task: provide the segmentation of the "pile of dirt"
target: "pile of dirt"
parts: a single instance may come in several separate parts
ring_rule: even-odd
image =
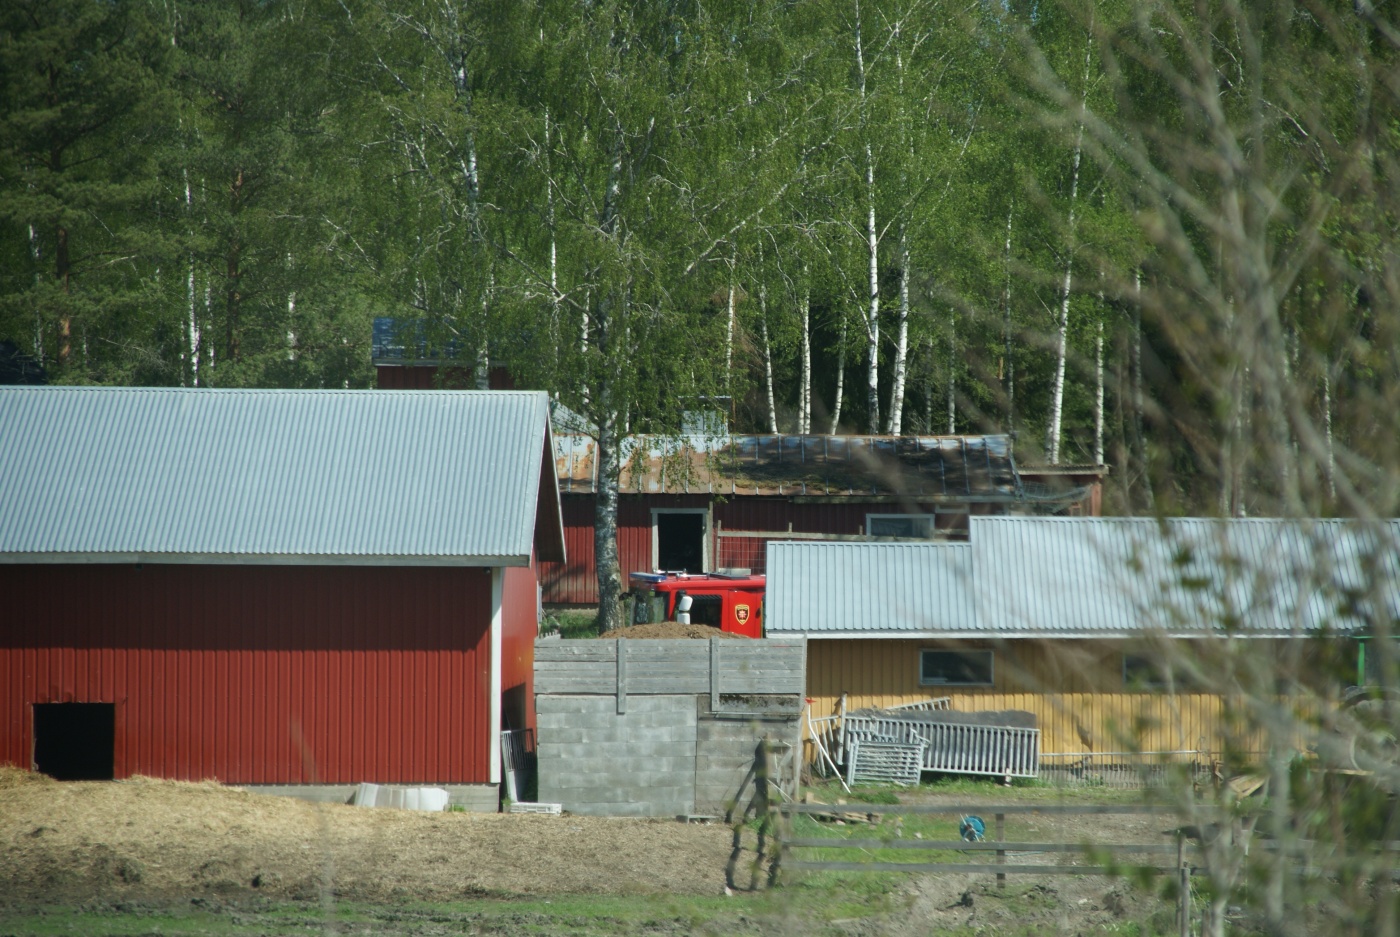
[[[612,639],[618,638],[639,639],[707,639],[712,637],[741,639],[745,640],[752,639],[746,635],[724,632],[715,627],[701,624],[685,624],[669,621],[616,628],[597,637]]]
[[[12,768],[0,769],[0,902],[57,901],[79,898],[150,900],[194,894],[309,899],[330,895],[355,901],[450,900],[482,895],[628,894],[717,894],[722,892],[731,831],[720,825],[688,825],[671,821],[528,815],[430,813],[321,804],[258,794],[212,782],[190,783],[139,778],[115,782],[58,782]]]

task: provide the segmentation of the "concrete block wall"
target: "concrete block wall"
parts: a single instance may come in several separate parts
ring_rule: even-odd
[[[694,781],[696,758],[696,704],[694,696],[641,696],[628,698],[626,713],[617,713],[616,699],[610,696],[538,696],[537,700],[539,801],[562,804],[570,812],[589,815],[632,816],[674,816],[694,813]]]
[[[543,802],[560,803],[570,812],[587,815],[668,817],[697,814],[721,816],[738,793],[762,737],[787,740],[796,736],[796,717],[745,717],[711,713],[708,695],[629,696],[626,713],[618,713],[614,697],[553,695],[537,697],[539,798]]]
[[[546,640],[536,644],[535,673],[539,799],[578,814],[632,816],[722,815],[737,795],[763,738],[786,743],[796,742],[805,684],[805,644],[790,640],[733,641],[641,640]]]
[[[794,716],[737,716],[709,712],[707,697],[699,697],[701,710],[697,723],[695,790],[696,812],[713,815],[722,815],[734,800],[739,788],[754,760],[758,743],[766,737],[776,742],[792,741],[796,737],[798,722]]]

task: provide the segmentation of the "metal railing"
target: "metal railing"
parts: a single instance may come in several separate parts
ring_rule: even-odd
[[[842,729],[847,743],[856,739],[881,742],[924,743],[923,771],[1001,777],[1037,777],[1039,773],[1040,730],[1031,728],[944,723],[886,715],[859,715],[847,714]]]

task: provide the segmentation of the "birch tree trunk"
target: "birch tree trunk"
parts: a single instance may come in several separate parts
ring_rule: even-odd
[[[759,292],[761,338],[762,336],[765,373],[765,384],[769,432],[776,435],[778,431],[775,402],[772,357],[767,319],[766,294],[766,287],[760,283]]]
[[[237,362],[240,356],[241,336],[240,326],[242,295],[241,241],[237,233],[237,225],[242,206],[242,195],[245,180],[243,170],[237,170],[230,184],[230,219],[235,232],[231,237],[226,250],[225,261],[225,341],[226,357],[229,362]]]
[[[1094,455],[1095,465],[1102,465],[1104,461],[1104,405],[1105,391],[1104,368],[1104,343],[1103,324],[1101,320],[1097,324],[1096,344],[1096,391],[1095,414],[1095,438]]]
[[[599,289],[599,307],[597,311],[598,349],[605,362],[599,373],[595,420],[598,429],[597,446],[598,469],[595,500],[595,558],[599,605],[597,624],[601,634],[622,625],[621,604],[622,581],[617,542],[617,512],[619,487],[619,409],[616,398],[619,358],[623,351],[619,346],[624,328],[614,319],[622,313],[607,287]],[[614,128],[613,149],[598,229],[609,240],[616,240],[622,174],[623,134],[620,126]]]
[[[1053,465],[1059,463],[1067,350],[1068,317],[1073,278],[1073,261],[1075,245],[1076,202],[1082,151],[1083,128],[1081,124],[1077,134],[1075,149],[1073,153],[1067,252],[1057,327],[1056,363],[1052,389],[1051,411],[1047,436],[1047,461]]]
[[[549,109],[544,109],[544,138],[543,161],[545,169],[546,193],[546,219],[549,231],[549,269],[551,316],[553,325],[558,328],[560,324],[560,293],[558,284],[557,233],[556,211],[554,196],[554,181],[551,159],[551,126]],[[587,343],[587,314],[585,305],[583,341],[581,351],[586,351]]]
[[[1328,495],[1331,500],[1335,501],[1336,497],[1335,458],[1332,419],[1332,397],[1331,392],[1330,369],[1324,369],[1322,377],[1324,434],[1325,444],[1325,466]]]
[[[1134,446],[1143,483],[1147,506],[1151,511],[1155,506],[1150,468],[1148,461],[1143,423],[1143,382],[1141,348],[1141,267],[1135,269],[1134,286],[1132,367],[1133,422]]]
[[[907,346],[909,307],[910,255],[907,214],[911,209],[905,205],[906,216],[901,219],[899,231],[900,276],[900,295],[897,338],[893,366],[893,377],[888,421],[886,429],[887,434],[897,436],[901,435],[907,364]],[[903,140],[902,149],[907,160],[905,171],[901,173],[901,191],[910,191],[908,168],[914,161],[914,149],[907,120],[900,120],[900,129]],[[895,59],[898,78],[898,92],[901,103],[905,100],[904,59],[902,50],[897,47]],[[898,47],[900,27],[897,22],[892,33]]]
[[[200,387],[200,330],[197,313],[196,260],[193,250],[189,250],[186,256],[187,269],[186,286],[186,340],[189,364],[187,375],[189,386]],[[192,229],[189,219],[193,211],[192,190],[188,175],[188,168],[183,171],[184,177],[184,196],[187,225]]]
[[[879,326],[878,232],[876,226],[874,173],[873,155],[870,145],[866,143],[867,237],[869,257],[869,304],[866,317],[867,359],[867,418],[870,433],[878,432],[879,420],[878,373]]]
[[[38,229],[31,222],[28,226],[28,242],[34,273],[34,285],[36,289],[42,284],[41,252]],[[35,332],[33,338],[33,352],[35,359],[41,362],[44,360],[43,343],[43,320],[42,315],[35,315]]]
[[[855,45],[860,111],[860,122],[864,145],[865,161],[866,231],[865,236],[868,255],[868,306],[865,318],[867,345],[867,411],[868,431],[876,434],[879,430],[878,365],[879,337],[878,233],[876,215],[873,149],[868,137],[870,130],[867,123],[867,88],[859,2],[855,7]]]
[[[844,314],[841,320],[836,383],[830,428],[830,434],[835,435],[839,426],[843,399],[844,375],[846,360],[846,343],[848,332],[848,325]]]
[[[465,159],[461,166],[463,181],[467,193],[466,220],[470,242],[475,248],[475,261],[484,264],[488,263],[480,207],[481,177],[474,133],[467,130]],[[473,94],[468,67],[468,45],[463,31],[458,25],[455,7],[449,4],[446,8],[453,31],[455,63],[453,71],[454,89],[469,127],[473,116]],[[488,268],[487,281],[482,290],[478,328],[472,330],[477,342],[473,372],[475,386],[479,390],[489,389],[489,329],[491,295],[495,277]]]
[[[597,625],[601,634],[622,625],[620,598],[622,587],[617,540],[617,523],[619,459],[618,451],[617,414],[611,397],[612,381],[606,376],[600,380],[598,399],[597,436],[598,471],[595,498],[594,546],[599,605]]]
[[[735,267],[737,260],[737,244],[732,249],[729,267],[729,281],[727,295],[727,309],[725,351],[725,388],[726,394],[731,393],[732,381],[732,355],[736,313],[735,286]]]
[[[1008,209],[1006,228],[1004,268],[1003,321],[1003,377],[1006,402],[1006,417],[1005,430],[1009,433],[1015,433],[1015,359],[1012,339],[1011,284],[1012,231],[1013,207]]]
[[[934,389],[934,375],[936,368],[936,355],[932,335],[926,338],[924,377],[924,400],[925,404],[924,423],[924,431],[931,434],[935,432],[934,407],[935,396]]]
[[[1077,123],[1076,143],[1073,153],[1071,187],[1069,205],[1066,258],[1057,336],[1057,356],[1047,442],[1047,460],[1051,465],[1059,463],[1067,349],[1068,316],[1072,288],[1074,255],[1076,247],[1077,195],[1083,145],[1084,124],[1083,115],[1087,105],[1093,37],[1093,16],[1091,12],[1088,37],[1086,41],[1080,107]]]
[[[946,402],[947,422],[947,432],[950,436],[956,434],[956,344],[955,323],[950,320],[950,331],[947,364]]]
[[[898,319],[898,328],[893,369],[893,381],[887,433],[894,436],[901,435],[907,364],[908,325],[910,310],[910,254],[906,224],[900,224],[900,293]]]
[[[800,371],[797,433],[804,435],[811,433],[811,347],[810,324],[810,291],[804,287],[801,303]]]

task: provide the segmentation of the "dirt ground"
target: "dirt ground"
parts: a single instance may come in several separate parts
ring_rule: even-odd
[[[218,785],[141,779],[100,783],[60,782],[0,766],[0,933],[132,933],[263,933],[294,933],[322,927],[330,904],[355,904],[363,919],[337,924],[337,932],[395,935],[497,933],[648,935],[782,933],[844,937],[911,937],[942,933],[1001,935],[1087,933],[1170,916],[1170,906],[1121,882],[1094,876],[1014,877],[999,891],[991,877],[956,874],[902,878],[849,917],[838,908],[850,886],[794,886],[759,895],[726,897],[724,872],[732,840],[727,827],[651,820],[418,812],[313,804]],[[1160,818],[1135,816],[1095,817],[1087,836],[1084,818],[1008,817],[1008,838],[1072,842],[1089,838],[1110,842],[1160,841]],[[553,899],[646,909],[690,902],[691,911],[639,917],[570,917],[539,909]],[[910,799],[937,802],[938,795],[914,794]],[[1011,861],[1044,862],[1048,857],[1012,857]]]
[[[430,813],[320,804],[257,794],[212,783],[189,783],[139,779],[117,782],[59,782],[11,768],[0,768],[0,891],[13,900],[68,900],[100,894],[141,900],[193,892],[252,893],[291,898],[316,898],[328,882],[336,897],[360,902],[405,898],[428,901],[487,895],[607,894],[721,894],[731,838],[727,828],[662,821],[504,814]]]

